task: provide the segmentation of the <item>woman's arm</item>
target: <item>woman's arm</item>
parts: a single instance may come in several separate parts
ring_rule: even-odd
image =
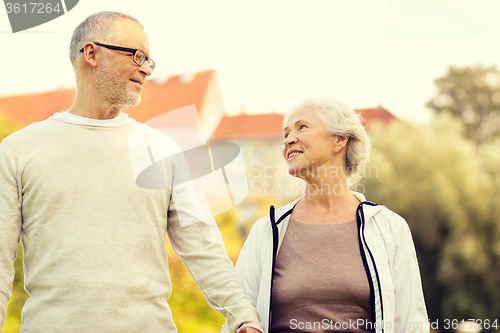
[[[256,235],[261,234],[258,230],[258,222],[252,228],[240,252],[237,262],[235,266],[238,279],[250,300],[252,305],[256,308],[259,292],[262,270],[260,258],[260,247],[262,244],[262,234],[260,238]],[[222,333],[229,333],[225,323],[222,327]]]
[[[394,332],[429,332],[427,313],[423,293],[419,268],[414,245],[410,230],[405,220],[398,216],[402,220],[395,236],[395,251],[393,265],[393,275],[395,287],[395,301]]]

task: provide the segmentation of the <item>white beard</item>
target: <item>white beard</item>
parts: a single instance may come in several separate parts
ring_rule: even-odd
[[[132,90],[129,85],[129,80],[121,78],[112,68],[107,62],[102,64],[102,68],[97,72],[94,78],[94,84],[97,94],[106,102],[112,105],[121,106],[123,107],[136,105],[140,103],[141,99],[140,93]]]

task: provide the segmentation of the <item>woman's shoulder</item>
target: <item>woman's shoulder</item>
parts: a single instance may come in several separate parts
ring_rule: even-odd
[[[402,236],[411,235],[411,231],[409,226],[406,220],[401,216],[395,212],[385,206],[378,205],[378,210],[373,216],[376,223],[381,231],[385,231],[386,234],[389,233],[395,238],[398,238]]]
[[[389,223],[402,224],[406,224],[406,220],[401,216],[395,212],[385,206],[381,205],[377,205],[381,208],[376,214],[377,218],[382,219],[388,222]]]

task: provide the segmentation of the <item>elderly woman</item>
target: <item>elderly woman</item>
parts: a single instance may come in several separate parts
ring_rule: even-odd
[[[369,159],[370,143],[359,117],[349,106],[335,99],[325,98],[307,100],[285,115],[283,156],[288,166],[288,173],[304,180],[306,184],[304,196],[277,210],[272,205],[269,215],[258,220],[252,228],[239,256],[236,266],[240,281],[260,315],[267,332],[429,332],[428,322],[415,250],[409,228],[405,220],[385,207],[367,201],[363,195],[349,190],[348,184],[356,181]],[[242,327],[239,332],[247,331]]]

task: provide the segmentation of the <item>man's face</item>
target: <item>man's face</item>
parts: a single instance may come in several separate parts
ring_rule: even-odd
[[[99,46],[100,60],[94,79],[94,83],[103,100],[106,102],[116,106],[125,107],[138,104],[141,100],[140,94],[146,79],[152,72],[147,61],[141,67],[133,61],[133,56],[131,53],[106,49]],[[107,43],[118,46],[142,50],[149,58],[150,54],[149,43],[144,31],[136,22],[126,19],[121,19],[116,22],[114,37],[110,39]]]

